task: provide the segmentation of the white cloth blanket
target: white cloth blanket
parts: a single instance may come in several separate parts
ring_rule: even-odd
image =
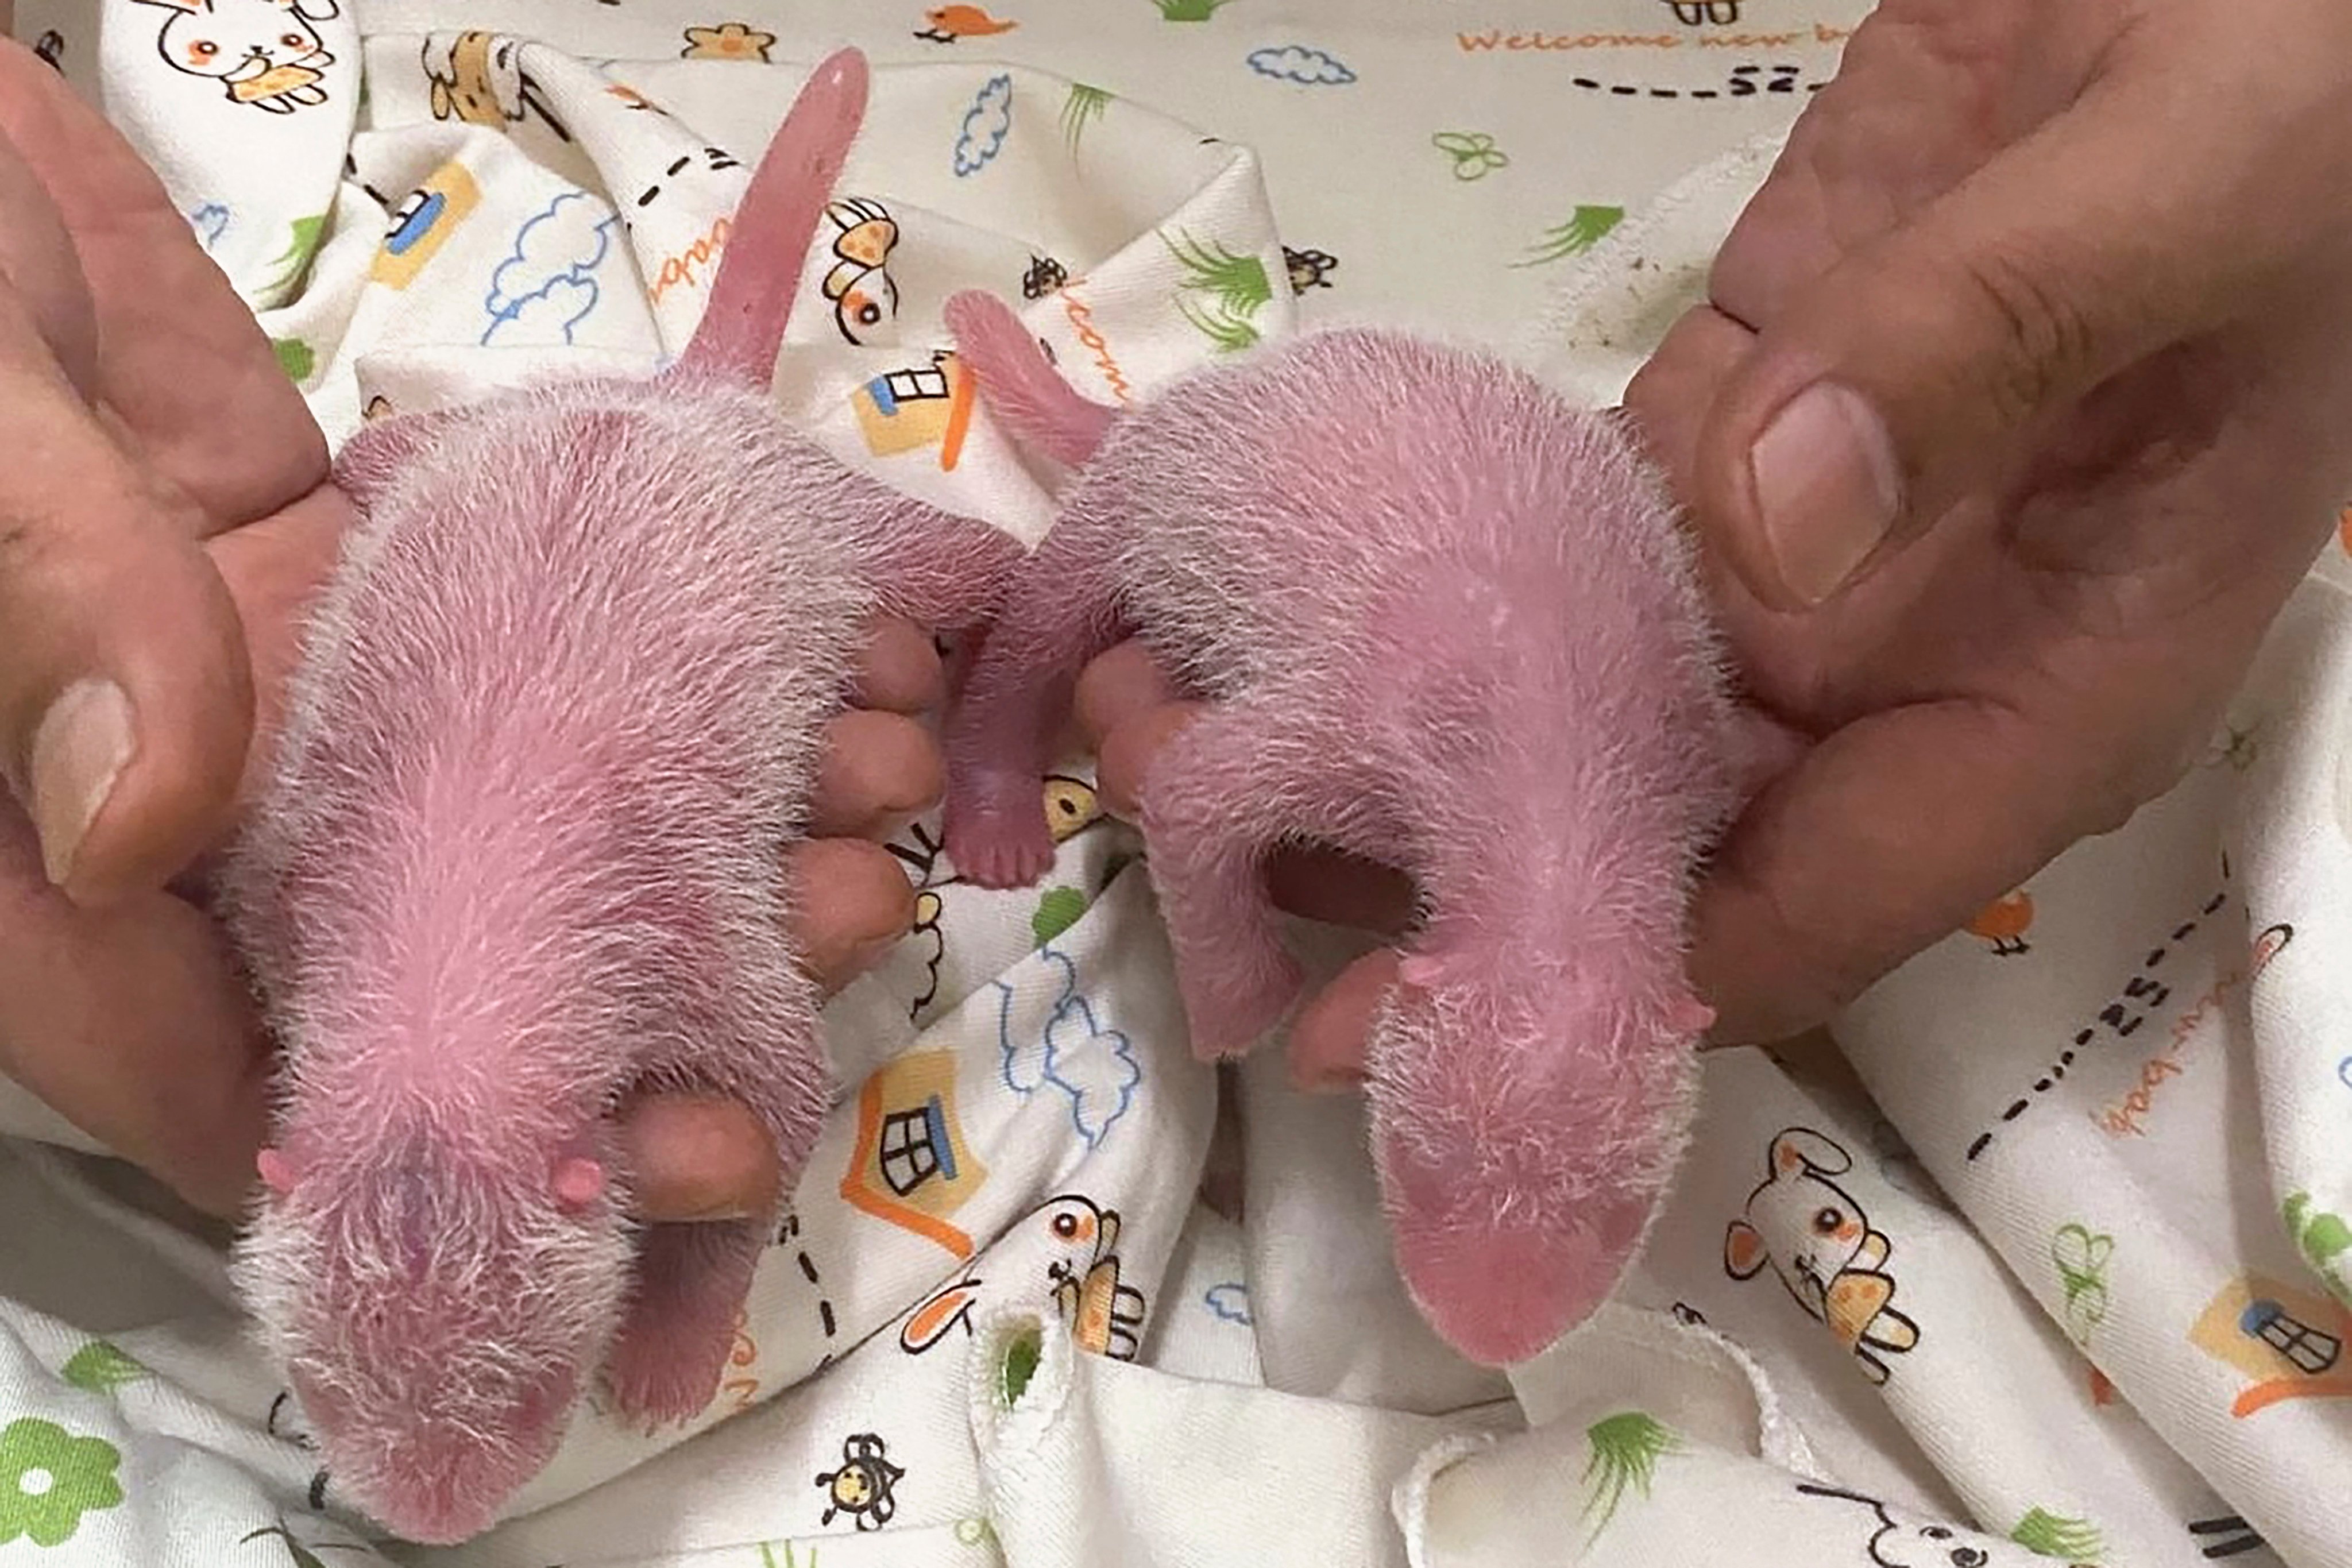
[[[1098,811],[1081,760],[1046,787],[1067,833],[1043,889],[995,896],[958,884],[925,826],[898,843],[924,896],[919,930],[827,1015],[845,1091],[756,1284],[720,1398],[684,1432],[641,1439],[583,1412],[556,1461],[488,1536],[442,1552],[380,1541],[309,1454],[298,1410],[246,1342],[215,1245],[161,1222],[111,1161],[1,1086],[0,1563],[404,1563],[488,1568],[955,1564],[2000,1565],[2352,1564],[2351,1050],[2341,1043],[2352,898],[2341,743],[2352,699],[2344,571],[2331,561],[2291,607],[2207,764],[2123,832],[2083,847],[1870,995],[1837,1029],[1856,1070],[1738,1050],[1711,1058],[1697,1150],[1633,1281],[1588,1327],[1507,1380],[1446,1354],[1412,1314],[1388,1260],[1355,1100],[1292,1096],[1270,1054],[1223,1076],[1192,1064],[1134,837]],[[853,0],[21,0],[18,20],[147,152],[338,440],[373,402],[422,408],[558,368],[649,367],[691,330],[731,203],[809,62],[851,40],[877,60],[872,115],[807,273],[777,394],[784,415],[886,481],[1036,537],[1052,499],[938,372],[945,294],[972,283],[1012,295],[1089,395],[1136,396],[1209,356],[1337,316],[1402,321],[1505,344],[1586,397],[1609,401],[1682,302],[1861,5],[1790,15],[1773,0],[1494,0],[1475,17],[1411,0],[1033,0],[986,7]],[[178,44],[265,22],[272,63],[211,75]],[[1205,1172],[1240,1196],[1238,1221],[1199,1200]]]

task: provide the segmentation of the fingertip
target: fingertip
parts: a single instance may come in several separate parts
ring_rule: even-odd
[[[945,763],[936,738],[922,724],[900,713],[855,710],[837,715],[830,723],[813,808],[813,835],[819,837],[856,836],[883,837],[939,801],[945,786]]]
[[[918,895],[896,859],[880,845],[856,838],[811,838],[793,847],[787,865],[794,930],[807,970],[821,990],[830,994],[879,960],[912,928]]]
[[[870,626],[852,691],[852,700],[860,707],[915,716],[933,710],[945,700],[947,687],[945,668],[932,637],[912,622],[898,616],[877,616]]]
[[[1164,747],[1202,713],[1205,704],[1173,701],[1139,712],[1106,734],[1098,746],[1097,761],[1097,787],[1106,810],[1123,819],[1134,821],[1140,812],[1140,798],[1151,763]]]
[[[1178,701],[1178,692],[1141,642],[1132,639],[1117,645],[1088,663],[1082,671],[1075,693],[1074,709],[1087,744],[1097,748],[1117,729],[1143,713]]]
[[[1401,954],[1385,947],[1353,962],[1301,1008],[1289,1031],[1286,1065],[1292,1086],[1307,1093],[1339,1093],[1360,1088],[1366,1077],[1366,1049],[1372,1025],[1389,991],[1396,984]]]
[[[634,1180],[634,1201],[638,1216],[649,1222],[706,1222],[743,1218],[771,1213],[780,1194],[782,1174],[772,1142],[755,1113],[734,1100],[682,1095],[658,1095],[636,1101],[623,1115],[622,1131]]]

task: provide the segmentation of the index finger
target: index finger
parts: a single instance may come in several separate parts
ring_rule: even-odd
[[[1691,975],[1701,997],[1718,1011],[1714,1043],[1770,1043],[1820,1024],[1911,957],[1959,929],[1983,907],[2025,881],[2082,834],[2108,826],[2109,794],[2086,781],[2049,734],[2012,711],[1969,700],[1885,710],[1833,731],[1751,802],[1706,872],[1694,904]]]

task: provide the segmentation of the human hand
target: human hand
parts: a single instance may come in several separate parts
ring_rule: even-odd
[[[2352,482],[2352,128],[2338,106],[2352,58],[2352,15],[2325,0],[1882,0],[1717,259],[1709,305],[1677,323],[1625,400],[1697,521],[1710,587],[1755,701],[1817,742],[1744,812],[1709,868],[1694,909],[1693,978],[1719,1015],[1716,1042],[1779,1038],[1816,1023],[2086,835],[2112,829],[2177,780],[2201,747]],[[1108,801],[1131,803],[1154,750],[1190,713],[1132,647],[1109,653],[1087,675]],[[1292,1037],[1295,1077],[1347,1076],[1395,959],[1382,951],[1349,970],[1302,1013]],[[1393,931],[1412,907],[1394,874],[1293,857],[1269,872],[1286,909]],[[1795,394],[1819,381],[1843,386],[1764,446],[1774,485],[1759,488],[1748,455]],[[1834,435],[1880,421],[1839,463]]]
[[[0,822],[0,1068],[75,1123],[208,1211],[235,1213],[247,1192],[267,1119],[271,1053],[205,902],[205,868],[264,775],[284,684],[299,655],[299,615],[331,571],[351,507],[331,484],[325,443],[254,321],[135,153],[26,49],[0,38],[0,761],[23,814]],[[855,709],[836,720],[820,784],[815,832],[788,865],[803,950],[820,984],[835,987],[877,957],[912,921],[912,890],[876,838],[938,795],[943,771],[933,742],[912,717],[942,697],[945,679],[928,637],[893,621],[875,632]],[[669,1097],[632,1107],[627,1128],[645,1218],[686,1219],[761,1209],[781,1179],[766,1140],[744,1107]]]

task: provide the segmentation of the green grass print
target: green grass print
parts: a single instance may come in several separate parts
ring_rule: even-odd
[[[1530,248],[1527,258],[1512,265],[1518,268],[1551,264],[1590,249],[1616,227],[1625,215],[1622,206],[1580,205],[1568,222],[1546,231]]]
[[[1583,1475],[1587,1500],[1580,1517],[1592,1521],[1591,1539],[1596,1539],[1615,1516],[1628,1489],[1636,1489],[1645,1500],[1650,1494],[1660,1459],[1680,1450],[1680,1441],[1671,1430],[1645,1413],[1631,1411],[1609,1416],[1587,1429],[1591,1456]]]

